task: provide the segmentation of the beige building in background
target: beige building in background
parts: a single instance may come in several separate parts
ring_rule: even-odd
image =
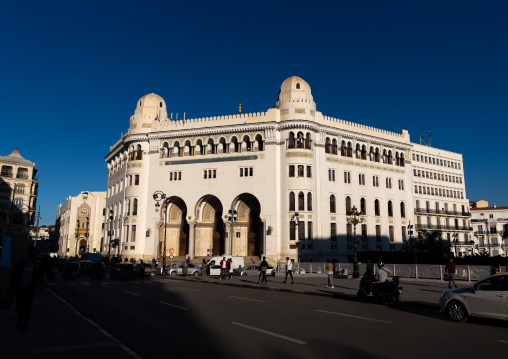
[[[489,207],[489,202],[485,200],[475,201],[470,203],[472,218],[471,220],[474,233],[472,247],[468,248],[461,248],[463,253],[467,254],[470,249],[475,254],[486,254],[490,256],[507,256],[508,250],[508,206],[499,206],[495,203]]]
[[[12,153],[7,156],[0,156],[0,244],[5,235],[12,234],[12,246],[13,260],[25,250],[29,229],[34,225],[38,190],[37,170],[34,163],[23,158],[16,148]]]
[[[99,251],[106,241],[105,220],[106,192],[97,192],[83,191],[77,196],[73,197],[69,196],[66,200],[65,204],[59,204],[56,215],[55,235],[58,242],[58,255],[62,257],[81,255],[88,252],[94,253]]]

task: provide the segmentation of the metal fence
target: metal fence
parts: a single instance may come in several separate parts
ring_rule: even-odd
[[[391,270],[393,274],[402,278],[429,279],[443,279],[445,272],[445,265],[421,264],[385,264],[385,268]],[[491,272],[491,266],[476,266],[456,265],[456,273],[455,277],[457,280],[476,281],[489,276]],[[318,262],[295,262],[293,265],[293,272],[302,275],[326,274],[326,263]],[[349,275],[353,273],[353,263],[334,263],[334,273],[341,275]],[[278,272],[285,272],[286,268],[286,262],[278,262],[277,268]],[[366,272],[366,264],[363,263],[359,265],[360,276]],[[500,268],[500,272],[505,272],[505,268]],[[377,269],[375,265],[374,272]]]

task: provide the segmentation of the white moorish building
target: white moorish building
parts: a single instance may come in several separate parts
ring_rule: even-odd
[[[416,231],[426,229],[423,225],[446,225],[467,235],[468,211],[461,155],[411,143],[408,132],[395,133],[329,117],[317,111],[310,87],[303,79],[295,76],[287,79],[282,83],[275,106],[265,112],[180,120],[169,119],[164,99],[153,93],[139,99],[127,133],[114,144],[105,158],[109,170],[105,213],[112,211],[112,220],[107,220],[120,244],[118,250],[121,257],[150,259],[162,255],[165,240],[166,256],[173,250],[175,256],[202,256],[228,254],[247,256],[265,255],[273,261],[287,257],[300,261],[347,260],[353,256],[353,235],[355,228],[346,222],[346,213],[354,206],[364,213],[363,222],[356,226],[359,251],[376,250],[399,250],[406,238],[409,223],[418,224]],[[162,191],[167,199],[156,209],[153,194]],[[442,220],[429,209],[440,207],[444,211]],[[102,242],[101,253],[107,254],[108,242]],[[420,214],[428,206],[425,221]],[[163,209],[167,202],[167,218]]]
[[[61,257],[70,256],[79,256],[85,253],[89,252],[93,253],[100,252],[100,249],[109,244],[105,222],[106,192],[96,192],[84,191],[74,197],[69,196],[64,204],[59,204],[56,213],[55,235],[58,242],[58,255]]]
[[[486,254],[490,256],[496,256],[500,255],[506,257],[508,252],[508,206],[497,206],[495,202],[491,207],[488,201],[480,200],[481,201],[471,202],[470,206],[472,215],[472,223],[474,236],[473,238],[474,246],[472,249],[474,254]]]

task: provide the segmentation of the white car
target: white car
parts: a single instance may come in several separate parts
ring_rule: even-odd
[[[479,281],[468,287],[464,288],[449,290],[443,293],[439,303],[441,311],[446,313],[452,321],[459,322],[467,320],[468,316],[472,316],[504,320],[508,320],[508,272],[503,274],[495,275]]]

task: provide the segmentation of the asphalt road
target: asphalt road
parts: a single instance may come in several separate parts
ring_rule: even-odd
[[[84,315],[98,324],[141,357],[154,359],[162,356],[209,357],[273,358],[277,357],[292,358],[377,358],[426,358],[433,356],[452,358],[505,357],[508,350],[508,328],[507,323],[476,319],[466,323],[452,323],[436,310],[414,307],[395,307],[308,295],[216,285],[192,281],[177,281],[166,278],[148,278],[144,280],[129,280],[90,282],[88,278],[81,278],[74,282],[59,282],[51,285],[51,289]]]

